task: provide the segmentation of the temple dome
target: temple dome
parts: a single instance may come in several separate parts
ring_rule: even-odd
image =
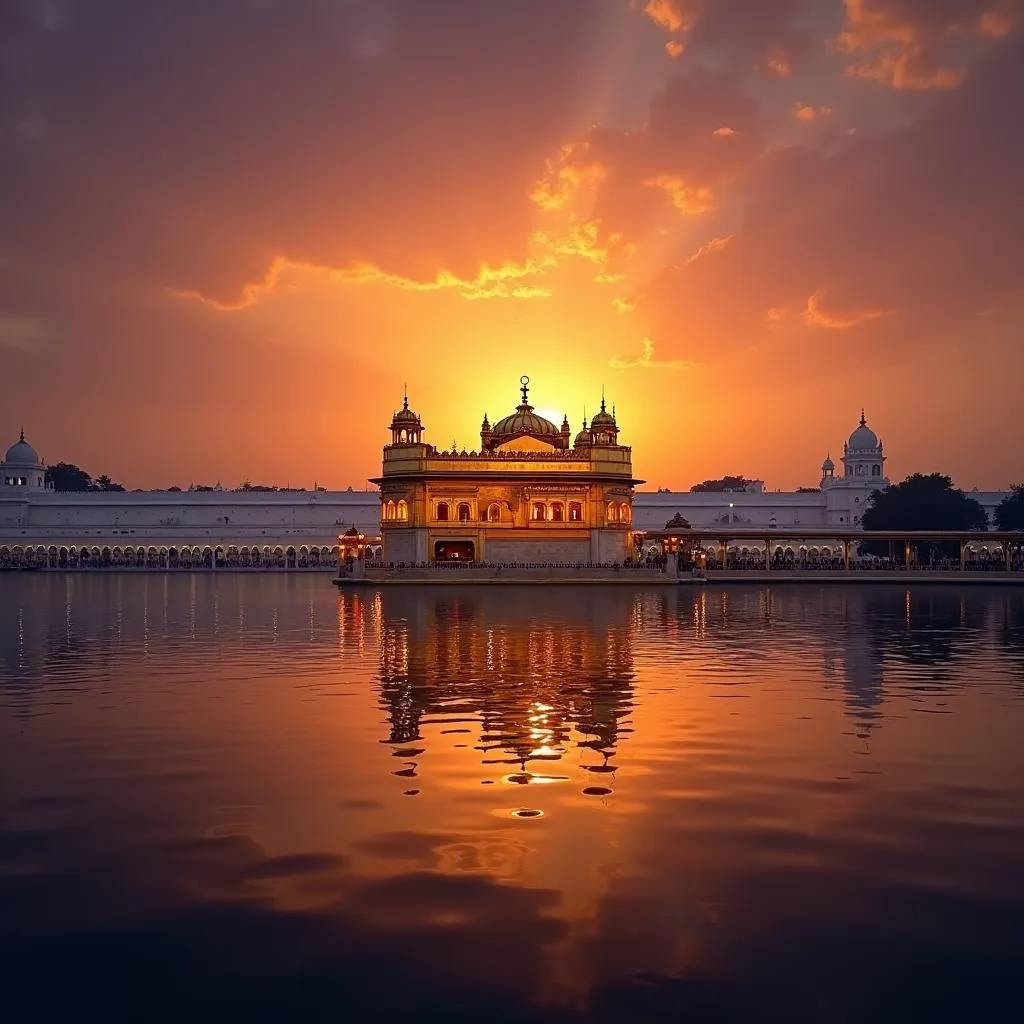
[[[835,470],[835,465],[833,461],[828,455],[822,465],[822,470],[826,472]]]
[[[501,419],[492,428],[495,437],[528,434],[542,437],[560,434],[559,428],[552,422],[536,414],[530,405],[520,405],[514,413]]]
[[[867,426],[863,410],[858,426],[850,436],[848,443],[849,449],[856,450],[877,450],[879,443],[877,435]]]
[[[34,448],[26,442],[22,430],[19,440],[8,448],[4,460],[5,466],[24,466],[38,467],[42,463]]]
[[[494,446],[498,446],[505,441],[524,436],[528,436],[544,440],[556,446],[564,444],[567,437],[554,423],[535,413],[528,401],[528,390],[529,378],[524,375],[521,379],[521,387],[522,399],[515,412],[496,422],[491,430],[491,439]]]

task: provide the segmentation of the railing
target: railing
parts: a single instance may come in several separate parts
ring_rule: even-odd
[[[583,450],[571,449],[554,449],[545,452],[527,451],[442,451],[432,450],[425,455],[428,460],[459,460],[530,461],[576,461],[588,463],[592,460],[589,450]],[[616,446],[618,450],[631,454],[631,448],[623,446]]]
[[[377,569],[396,570],[411,569],[419,571],[425,570],[443,572],[448,571],[514,569],[555,569],[625,571],[664,572],[664,566],[636,561],[620,562],[498,562],[476,561],[392,562],[376,561],[365,561],[366,570]]]

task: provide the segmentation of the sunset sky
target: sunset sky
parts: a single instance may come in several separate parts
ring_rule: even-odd
[[[242,482],[361,487],[375,473],[404,384],[433,444],[478,447],[480,419],[510,413],[525,372],[535,406],[578,427],[606,392],[647,487],[684,488],[705,477],[739,472],[780,488],[816,484],[826,451],[837,458],[862,409],[887,446],[890,477],[938,469],[966,487],[1004,487],[1024,476],[1024,123],[1024,0],[89,0],[7,0],[0,12],[0,453],[20,429],[48,461],[67,460],[135,487]]]

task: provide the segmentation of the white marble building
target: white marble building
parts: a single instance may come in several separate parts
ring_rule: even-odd
[[[57,492],[45,484],[45,463],[21,434],[0,463],[0,563],[172,566],[232,565],[312,568],[336,564],[337,536],[353,527],[372,541],[380,535],[381,508],[379,491],[238,492],[234,491]],[[884,447],[863,416],[844,445],[839,469],[828,456],[823,462],[818,490],[799,492],[769,491],[760,482],[738,492],[637,491],[633,504],[634,530],[660,531],[678,514],[695,527],[712,525],[858,528],[872,491],[887,484]],[[971,492],[991,516],[1006,492]]]

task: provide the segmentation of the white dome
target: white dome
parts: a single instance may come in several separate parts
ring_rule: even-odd
[[[848,443],[848,447],[853,450],[877,450],[879,443],[877,435],[868,427],[862,409],[862,413],[859,425],[850,436]]]
[[[39,467],[41,463],[38,454],[24,439],[24,432],[22,431],[19,440],[7,450],[4,460],[5,466]]]

